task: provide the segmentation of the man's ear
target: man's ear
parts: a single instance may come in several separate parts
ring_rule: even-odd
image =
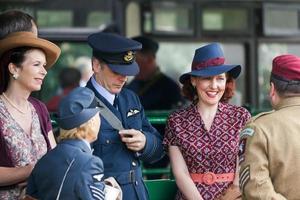
[[[273,82],[270,82],[270,86],[269,95],[271,99],[275,94],[276,92],[275,87]]]
[[[269,96],[271,105],[273,106],[277,105],[280,99],[274,84],[272,81],[270,84]]]
[[[92,59],[92,68],[94,72],[99,72],[100,68],[101,68],[101,65],[98,59],[94,57]]]

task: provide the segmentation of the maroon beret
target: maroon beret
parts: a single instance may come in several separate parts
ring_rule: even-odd
[[[300,57],[294,55],[288,54],[286,55],[282,55],[278,56],[273,59],[272,69],[272,73],[284,79],[289,80],[300,80]]]

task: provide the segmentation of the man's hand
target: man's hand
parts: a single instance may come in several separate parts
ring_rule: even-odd
[[[223,194],[216,200],[241,200],[241,193],[238,186],[234,185],[231,185],[228,189],[223,192]]]
[[[121,137],[122,142],[123,142],[126,144],[127,148],[133,151],[137,152],[142,150],[143,149],[144,149],[146,142],[146,138],[144,134],[140,131],[133,129],[127,129],[123,130],[120,130],[119,133]]]

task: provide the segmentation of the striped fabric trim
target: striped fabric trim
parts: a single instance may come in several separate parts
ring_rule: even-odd
[[[240,180],[239,182],[241,191],[243,191],[245,186],[249,180],[250,178],[250,166],[248,166],[250,165],[246,166],[243,170],[240,175]]]
[[[105,199],[105,195],[103,191],[98,188],[94,186],[90,185],[89,188],[90,188],[93,199],[98,200],[103,200]]]

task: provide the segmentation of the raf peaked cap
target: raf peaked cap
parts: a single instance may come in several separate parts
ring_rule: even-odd
[[[139,67],[135,60],[136,51],[142,49],[142,44],[138,42],[122,36],[116,34],[110,33],[105,33],[99,32],[101,33],[97,33],[91,34],[88,38],[88,44],[92,47],[93,51],[93,56],[104,61],[109,67],[113,71],[119,74],[127,76],[133,76],[139,73]]]

